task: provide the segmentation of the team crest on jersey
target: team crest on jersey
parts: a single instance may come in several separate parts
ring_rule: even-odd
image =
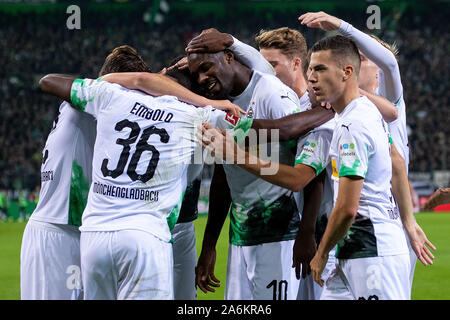
[[[232,125],[235,126],[237,125],[239,118],[230,113],[227,113],[225,117],[225,120]]]

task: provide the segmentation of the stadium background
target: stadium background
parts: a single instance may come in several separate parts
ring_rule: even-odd
[[[321,10],[339,17],[366,31],[366,22],[371,14],[366,13],[367,7],[375,4],[381,8],[381,30],[370,30],[388,42],[396,42],[400,50],[399,61],[404,87],[410,148],[410,177],[422,204],[436,188],[450,185],[450,156],[447,138],[450,132],[449,119],[449,67],[450,39],[447,20],[450,12],[450,0],[408,1],[366,1],[362,0],[318,1],[155,1],[76,1],[81,10],[81,29],[68,30],[66,23],[71,14],[66,11],[71,2],[57,1],[8,1],[0,3],[0,209],[0,299],[18,299],[18,264],[21,236],[26,219],[32,212],[38,199],[43,146],[57,114],[59,102],[55,98],[42,95],[37,87],[38,78],[48,73],[68,73],[95,78],[105,57],[114,47],[125,44],[135,47],[154,72],[158,72],[174,58],[182,54],[187,43],[203,29],[214,27],[252,45],[259,30],[287,26],[298,29],[304,34],[309,46],[325,34],[321,31],[300,26],[296,18],[303,12]],[[416,216],[438,248],[435,265],[429,271],[418,265],[412,298],[421,299],[450,299],[449,287],[450,240],[446,232],[450,223],[450,215],[443,213],[421,213]],[[203,214],[207,211],[208,187],[212,167],[205,167],[199,209]],[[198,244],[204,227],[205,217],[200,217],[197,222]],[[226,253],[224,259],[219,261],[222,283],[225,279]],[[222,234],[223,251],[227,246],[227,226]],[[215,294],[201,297],[222,299],[222,291]],[[450,211],[448,206],[437,209],[441,211]],[[441,281],[449,282],[446,287]]]

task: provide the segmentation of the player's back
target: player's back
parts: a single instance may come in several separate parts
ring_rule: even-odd
[[[41,168],[41,189],[38,204],[30,219],[43,222],[61,224],[66,224],[80,226],[82,214],[86,204],[91,179],[93,149],[96,133],[96,122],[92,116],[71,108],[65,101],[60,107],[58,116],[54,123],[43,150],[43,162]]]
[[[176,221],[183,194],[186,187],[186,170],[197,147],[195,140],[196,125],[207,119],[210,109],[199,109],[179,101],[173,96],[154,97],[126,89],[110,83],[96,81],[76,80],[80,83],[72,85],[72,101],[81,99],[80,105],[85,104],[85,111],[93,114],[97,119],[97,139],[94,147],[93,170],[93,178],[87,206],[83,216],[83,224],[82,231],[106,231],[128,229],[137,229],[149,232],[166,241],[170,240],[170,230]]]

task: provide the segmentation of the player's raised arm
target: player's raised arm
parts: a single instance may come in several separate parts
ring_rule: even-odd
[[[386,48],[375,39],[361,31],[355,28],[350,24],[338,18],[325,13],[326,12],[309,12],[300,16],[299,19],[301,23],[313,28],[319,28],[325,31],[330,31],[337,30],[343,35],[352,39],[356,44],[358,48],[365,56],[376,64],[383,72],[385,77],[385,82],[386,98],[393,103],[397,103],[401,96],[403,91],[398,63],[394,55],[390,50]]]
[[[199,53],[204,52],[213,53],[225,50],[227,49],[233,51],[237,60],[252,69],[265,73],[269,73],[275,75],[275,71],[272,66],[261,54],[258,50],[251,46],[242,42],[229,34],[220,32],[213,28],[202,31],[200,35],[191,40],[191,41],[186,48],[186,53]]]
[[[71,101],[71,88],[73,83],[76,78],[75,76],[64,74],[49,74],[40,79],[39,84],[41,90],[47,93],[58,97],[70,103]]]
[[[131,72],[129,73],[114,73],[106,75],[100,79],[101,80],[119,84],[122,86],[132,90],[139,90],[154,96],[171,95],[178,97],[181,101],[201,107],[204,107],[210,105],[218,109],[231,112],[234,115],[238,117],[246,112],[228,100],[212,100],[196,94],[181,85],[168,77],[160,74],[154,73],[139,72],[137,73]]]

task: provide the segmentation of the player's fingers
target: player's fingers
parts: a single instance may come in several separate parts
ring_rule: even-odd
[[[424,245],[423,250],[424,252],[426,257],[430,257],[430,258],[434,259],[434,256],[429,249],[425,246]]]
[[[211,274],[210,276],[212,280],[216,282],[216,283],[220,283],[220,280],[216,278],[214,274]]]
[[[431,259],[428,255],[427,257],[426,253],[422,253],[420,257],[418,257],[420,261],[421,261],[424,266],[432,265],[433,263],[433,259]]]
[[[434,250],[436,250],[436,248],[432,242],[427,239],[425,240],[425,244],[429,247]]]
[[[303,264],[302,262],[302,278],[306,278],[308,274],[312,273],[311,272],[309,265],[309,264],[304,262]]]
[[[295,269],[296,278],[299,280],[300,280],[300,262],[298,261],[294,261],[292,267],[296,268]]]
[[[302,22],[302,24],[307,24],[313,20],[317,17],[317,13],[307,13]]]
[[[311,18],[312,13],[306,13],[302,15],[299,17],[299,21],[300,19],[302,24],[303,24]]]

